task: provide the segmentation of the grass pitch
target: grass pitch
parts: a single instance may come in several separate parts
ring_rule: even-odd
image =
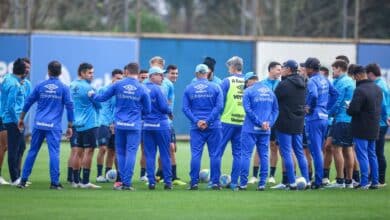
[[[255,185],[250,185],[247,191],[233,192],[227,189],[220,191],[214,191],[208,190],[206,184],[200,184],[200,191],[188,191],[186,186],[175,186],[173,191],[164,191],[162,184],[157,185],[156,191],[149,191],[144,183],[139,181],[139,161],[135,169],[135,175],[133,179],[136,192],[120,191],[112,191],[112,183],[100,184],[104,188],[99,190],[81,189],[73,189],[66,183],[67,161],[70,150],[69,143],[62,143],[61,156],[61,179],[65,189],[61,191],[49,190],[49,179],[47,146],[43,144],[31,176],[32,185],[23,190],[8,186],[0,186],[0,219],[139,219],[263,219],[386,219],[390,219],[390,185],[384,188],[372,191],[329,189],[313,191],[277,191],[269,189],[263,192],[255,192]],[[178,174],[184,181],[189,182],[189,165],[190,157],[189,144],[185,142],[179,142],[177,156]],[[222,173],[229,173],[231,165],[231,153],[228,146],[223,161]],[[202,162],[202,168],[208,168],[207,150],[205,149]],[[9,180],[8,167],[5,159],[2,173],[5,178]],[[91,181],[95,182],[96,172],[96,160],[94,160],[91,177]],[[280,161],[279,159],[276,179],[280,182],[281,176]],[[386,153],[388,160],[390,160],[390,146],[387,142]],[[388,185],[390,173],[388,168],[387,179]],[[333,178],[335,173],[334,168],[330,173]]]

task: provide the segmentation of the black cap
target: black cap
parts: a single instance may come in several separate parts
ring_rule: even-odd
[[[365,68],[363,66],[359,65],[354,65],[350,71],[350,72],[352,75],[356,75],[361,73],[365,73]]]
[[[306,68],[310,68],[315,70],[319,70],[320,66],[320,61],[316,58],[312,57],[308,57],[304,64],[305,69]]]
[[[214,72],[214,68],[216,63],[216,60],[214,58],[210,57],[205,57],[204,62],[203,60],[203,64],[207,65],[209,69],[213,72]]]

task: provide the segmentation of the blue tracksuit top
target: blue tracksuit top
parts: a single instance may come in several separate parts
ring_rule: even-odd
[[[262,80],[261,82],[263,82],[267,87],[273,91],[275,91],[276,88],[280,82],[280,80],[276,79],[275,80],[267,78],[267,79]]]
[[[23,108],[23,112],[27,113],[32,105],[37,101],[37,107],[36,114],[34,120],[34,128],[44,130],[55,130],[60,131],[62,130],[61,123],[64,107],[65,105],[67,112],[67,117],[68,121],[74,122],[73,103],[70,96],[70,92],[68,87],[60,81],[58,77],[50,77],[49,79],[42,82],[36,86],[32,93],[27,99],[25,104]]]
[[[186,116],[191,122],[191,129],[198,129],[197,124],[198,120],[204,120],[208,123],[208,128],[221,128],[220,116],[222,112],[223,108],[223,95],[221,89],[217,84],[210,82],[206,79],[199,79],[186,87],[183,97],[183,105],[182,110]]]
[[[388,86],[386,82],[380,77],[378,77],[375,81],[376,85],[379,86],[382,91],[383,98],[382,103],[382,111],[381,115],[380,126],[387,126],[387,118],[389,118],[390,116],[390,94]]]
[[[101,108],[99,111],[99,125],[108,126],[110,126],[114,121],[114,116],[115,102],[115,98],[113,97],[108,100],[104,102],[101,103]],[[108,88],[108,86],[104,86],[106,87],[103,87],[98,90],[98,94],[103,94]]]
[[[306,105],[310,107],[309,113],[306,115],[305,120],[308,121],[323,119],[328,120],[328,108],[334,104],[337,98],[338,94],[334,87],[329,81],[329,80],[319,73],[315,73],[308,79],[308,85],[306,97]]]
[[[21,112],[25,103],[25,99],[29,96],[29,91],[31,91],[31,84],[19,78],[13,74],[9,74],[4,80],[2,84],[1,91],[2,96],[1,97],[2,115],[3,123],[17,123]]]
[[[162,83],[161,86],[163,90],[163,92],[167,99],[168,100],[172,103],[168,105],[170,107],[172,111],[173,109],[175,96],[174,91],[174,86],[172,82],[169,79],[165,78],[164,78]]]
[[[130,77],[127,77],[109,86],[107,90],[102,94],[94,95],[93,98],[96,101],[102,102],[106,101],[115,95],[115,128],[123,130],[141,130],[142,126],[142,114],[147,114],[151,112],[151,101],[145,86],[138,82],[138,80]]]
[[[143,130],[164,130],[169,129],[169,123],[167,115],[172,113],[172,111],[168,104],[168,102],[162,90],[163,88],[160,86],[151,82],[146,83],[146,89],[150,97],[151,103],[151,112],[143,117]]]
[[[74,123],[75,130],[79,132],[94,128],[99,126],[98,121],[98,111],[101,107],[100,103],[94,102],[88,95],[88,91],[94,90],[91,85],[87,80],[82,79],[78,79],[72,82],[71,82],[70,86],[71,96],[74,102],[74,114],[75,118]]]
[[[338,91],[338,95],[337,99],[334,105],[330,108],[329,112],[329,116],[335,117],[334,118],[334,122],[336,123],[341,122],[350,123],[351,121],[351,116],[350,116],[346,113],[347,107],[347,103],[349,103],[352,99],[355,88],[355,81],[344,73],[338,77],[334,79],[333,84],[334,88]]]
[[[265,131],[261,129],[262,123],[268,121],[271,127],[273,126],[277,118],[279,113],[278,102],[276,97],[271,89],[265,84],[261,82],[256,82],[253,86],[248,88],[244,91],[243,102],[243,106],[246,113],[245,119],[242,127],[242,131],[249,133],[266,134],[270,134],[270,130]]]

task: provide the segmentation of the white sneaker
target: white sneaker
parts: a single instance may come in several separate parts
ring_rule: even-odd
[[[355,188],[357,186],[361,183],[354,181],[356,180],[352,179],[352,183]]]
[[[13,186],[18,186],[20,184],[21,178],[18,178],[18,179],[11,183],[10,185]]]
[[[354,188],[353,183],[349,184],[345,184],[345,188],[349,189],[353,189]]]
[[[108,181],[105,177],[101,176],[99,176],[96,178],[96,182],[99,183],[107,183]]]
[[[338,183],[333,183],[331,184],[326,185],[323,187],[327,188],[332,189],[330,188],[336,189],[334,188],[340,189],[341,188],[345,188],[345,184],[343,182],[342,184]]]
[[[79,188],[82,186],[80,185],[82,184],[73,182],[71,184],[73,189],[74,188]]]
[[[285,184],[281,183],[276,185],[270,188],[273,189],[278,189],[283,190],[287,188],[287,186]]]
[[[378,184],[378,187],[381,188],[385,187],[387,184],[385,183],[381,184]]]
[[[91,183],[86,183],[88,184],[80,184],[80,188],[93,189],[99,189],[102,187]]]
[[[252,176],[248,181],[248,184],[254,184],[258,182],[258,179],[256,177]]]
[[[276,182],[275,178],[272,176],[271,175],[268,179],[268,183],[275,184]]]
[[[0,185],[9,185],[10,183],[5,180],[1,175],[0,177]]]
[[[140,181],[143,182],[148,182],[148,178],[146,176],[142,176],[141,178],[140,176]]]
[[[330,180],[327,178],[323,178],[322,180],[322,184],[325,185],[326,185],[330,184]]]

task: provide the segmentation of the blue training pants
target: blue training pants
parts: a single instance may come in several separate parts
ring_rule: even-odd
[[[160,158],[164,175],[164,181],[165,185],[172,185],[172,174],[170,154],[170,130],[144,130],[143,133],[144,149],[146,160],[146,171],[148,179],[150,185],[156,185],[155,174],[155,169],[157,146],[160,154]]]
[[[131,183],[133,174],[137,151],[140,143],[141,134],[141,130],[130,130],[116,129],[115,134],[115,149],[118,165],[119,174],[122,180],[123,186],[128,187],[132,185]]]
[[[233,160],[231,172],[231,183],[233,184],[237,184],[238,182],[238,178],[240,174],[241,151],[241,134],[242,126],[223,123],[222,124],[222,137],[221,141],[218,146],[218,167],[219,167],[217,176],[219,177],[221,174],[221,166],[222,158],[228,142],[231,141],[232,152]]]
[[[371,175],[372,185],[377,185],[378,183],[378,163],[375,148],[375,140],[370,140],[364,139],[354,138],[355,146],[355,150],[358,162],[359,162],[360,170],[361,174],[360,183],[361,186],[365,186],[369,184],[368,179],[369,172],[371,172]]]
[[[319,120],[307,121],[306,124],[306,134],[308,138],[308,144],[311,154],[313,158],[315,170],[315,179],[314,184],[318,186],[322,184],[323,172],[323,154],[322,149],[326,135],[326,133],[328,125],[328,120],[320,119]]]
[[[46,138],[48,146],[50,161],[50,176],[52,185],[58,185],[60,181],[59,182],[60,170],[60,154],[61,130],[43,130],[34,128],[32,131],[31,145],[24,163],[22,174],[22,181],[26,182],[31,174],[33,166],[39,151],[44,140]]]
[[[242,146],[241,151],[240,186],[244,187],[247,185],[251,158],[253,151],[254,146],[256,145],[260,160],[260,180],[258,186],[265,186],[266,183],[266,179],[268,175],[269,153],[270,134],[258,134],[252,133],[242,132],[241,136],[241,140]]]
[[[304,154],[302,143],[302,134],[289,134],[278,131],[275,132],[279,141],[279,145],[280,153],[284,161],[288,179],[289,184],[294,184],[296,179],[294,169],[293,158],[293,154],[292,149],[298,161],[301,174],[308,183],[309,181],[308,168],[308,164],[306,158]]]
[[[204,145],[206,142],[207,144],[210,160],[210,169],[211,175],[210,173],[212,184],[219,184],[219,178],[218,173],[220,173],[220,168],[218,165],[218,161],[217,148],[220,142],[222,134],[220,128],[215,128],[213,129],[207,129],[203,131],[196,129],[192,129],[190,132],[191,161],[190,168],[191,186],[199,183],[199,175],[201,163],[201,159]]]

